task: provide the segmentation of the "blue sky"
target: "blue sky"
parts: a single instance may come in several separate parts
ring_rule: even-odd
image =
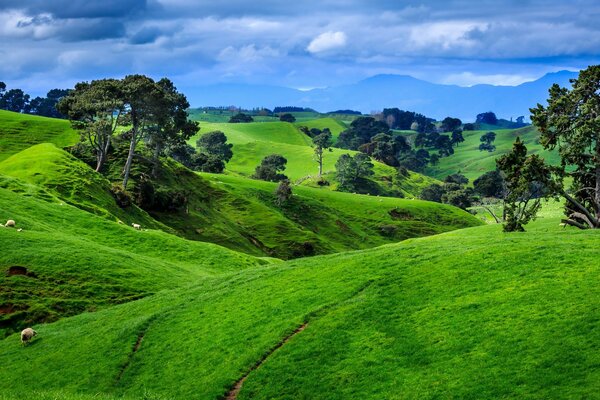
[[[156,77],[169,76],[182,91],[193,87],[222,82],[268,84],[299,88],[307,88],[342,85],[381,73],[405,74],[433,82],[467,86],[479,83],[515,85],[561,69],[577,70],[600,61],[600,2],[596,0],[566,1],[470,1],[460,0],[416,2],[410,1],[360,1],[356,0],[276,1],[102,0],[0,0],[0,79],[12,87],[21,87],[35,96],[55,87],[71,87],[78,81],[140,73]]]

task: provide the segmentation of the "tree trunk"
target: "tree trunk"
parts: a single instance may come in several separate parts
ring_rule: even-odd
[[[319,178],[321,178],[323,169],[322,164],[323,166],[323,151],[321,150],[318,155],[319,171]]]
[[[159,158],[161,151],[161,145],[157,143],[155,149],[154,153],[153,162],[152,176],[156,179],[158,175],[159,163]]]
[[[127,185],[129,178],[131,166],[133,158],[136,145],[136,135],[133,131],[128,155],[124,170],[123,189],[124,190],[126,190]]]

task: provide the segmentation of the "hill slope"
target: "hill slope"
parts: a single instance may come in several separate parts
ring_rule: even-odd
[[[178,289],[119,306],[37,327],[40,337],[23,349],[14,335],[0,342],[0,362],[11,367],[0,370],[0,381],[13,383],[14,391],[43,390],[137,396],[165,396],[171,398],[221,398],[238,379],[249,372],[238,398],[380,399],[385,398],[546,398],[558,393],[566,397],[594,397],[600,384],[596,345],[600,339],[599,264],[594,247],[598,233],[559,229],[555,220],[543,222],[526,234],[502,234],[498,226],[478,227],[368,250],[299,260],[255,269],[249,268],[231,276],[208,278],[183,290]],[[270,349],[301,326],[305,327],[272,355]],[[266,361],[254,372],[251,367],[266,354]]]

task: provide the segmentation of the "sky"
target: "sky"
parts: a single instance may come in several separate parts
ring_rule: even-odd
[[[578,70],[600,62],[600,1],[520,0],[373,1],[343,0],[262,1],[120,0],[0,0],[0,79],[10,88],[18,87],[33,95],[44,95],[49,89],[73,87],[76,82],[139,73],[158,78],[165,76],[173,80],[180,91],[217,83],[265,84],[305,89],[349,84],[377,74],[402,74],[437,83],[467,86],[476,84],[515,85],[538,78],[546,73],[561,70]]]

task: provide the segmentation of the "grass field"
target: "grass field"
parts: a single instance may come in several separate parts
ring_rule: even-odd
[[[33,145],[41,143],[53,143],[60,147],[64,147],[74,145],[79,139],[79,134],[72,129],[69,122],[65,120],[55,119],[29,115],[0,110],[0,161],[12,155]]]
[[[309,324],[247,377],[239,398],[328,398],[548,398],[559,392],[562,397],[593,398],[600,385],[596,345],[600,339],[600,291],[597,280],[600,267],[594,249],[598,233],[559,228],[553,216],[538,220],[525,234],[502,234],[498,224],[467,229],[368,250],[245,268],[231,274],[204,276],[182,288],[161,292],[137,301],[35,327],[40,333],[31,345],[21,348],[15,335],[0,342],[0,363],[12,366],[0,370],[1,382],[11,382],[11,390],[20,393],[45,390],[69,393],[158,398],[219,398],[268,350],[303,323]]]
[[[538,142],[539,134],[532,125],[518,129],[509,129],[491,130],[497,134],[494,143],[497,149],[493,152],[481,151],[479,149],[481,135],[489,131],[464,131],[463,134],[465,141],[455,148],[455,154],[449,157],[441,158],[438,166],[430,167],[424,172],[428,175],[441,179],[450,174],[457,173],[462,173],[472,181],[486,172],[496,169],[495,159],[510,151],[516,138],[520,137],[527,147],[530,154],[538,154],[550,163],[556,164],[560,161],[557,153],[544,150]]]

